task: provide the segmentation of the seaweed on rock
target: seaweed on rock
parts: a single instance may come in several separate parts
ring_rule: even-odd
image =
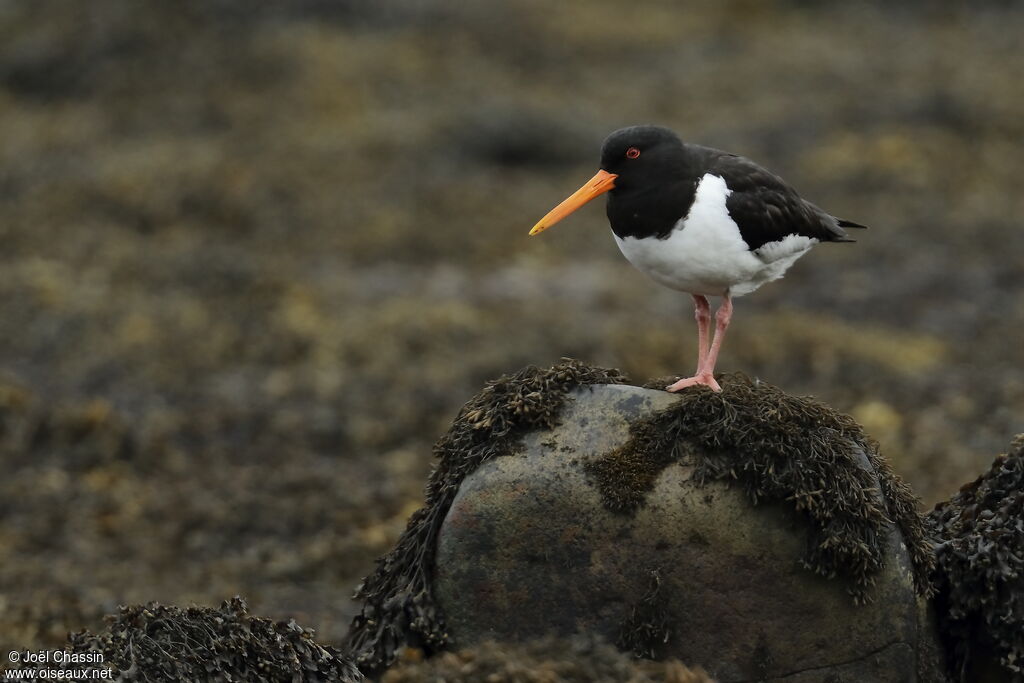
[[[357,589],[356,597],[363,600],[362,612],[354,618],[346,643],[361,669],[368,673],[378,671],[390,664],[404,645],[415,645],[431,653],[447,646],[449,640],[444,619],[432,596],[432,576],[437,536],[462,480],[486,460],[512,454],[526,431],[553,427],[569,392],[578,387],[595,384],[622,384],[626,378],[616,370],[591,367],[570,358],[546,370],[532,366],[491,382],[462,408],[448,432],[435,444],[434,454],[438,462],[427,483],[424,506],[414,513],[394,549],[379,561],[377,569]]]
[[[651,569],[649,573],[649,589],[631,609],[628,616],[621,625],[616,645],[624,651],[630,652],[638,658],[658,659],[662,650],[671,637],[673,625],[662,594],[662,578],[660,569]]]
[[[1009,453],[997,457],[988,472],[963,487],[951,500],[937,505],[928,517],[928,524],[938,543],[936,576],[938,613],[952,669],[962,681],[975,680],[970,671],[984,664],[980,660],[993,656],[1003,668],[1020,678],[1024,672],[1024,433],[1014,439]]]
[[[722,480],[737,481],[754,504],[773,500],[789,505],[808,522],[808,542],[802,561],[807,568],[827,577],[843,576],[850,580],[850,591],[856,601],[863,601],[876,573],[883,568],[888,527],[894,523],[902,533],[913,565],[915,584],[920,594],[931,594],[929,575],[934,565],[933,547],[925,532],[916,497],[879,454],[876,445],[853,419],[813,399],[790,396],[778,388],[739,374],[723,377],[721,394],[704,389],[683,391],[677,404],[630,425],[630,441],[590,465],[609,508],[627,511],[639,506],[662,470],[673,462],[686,460],[695,464],[695,481]],[[648,383],[648,388],[663,388],[665,380]]]
[[[95,654],[102,654],[102,663],[75,664],[73,668],[101,670],[112,666],[119,681],[145,683],[159,681],[317,681],[347,683],[362,680],[362,676],[354,664],[335,648],[317,644],[312,630],[303,628],[293,621],[281,622],[250,616],[244,599],[236,597],[215,608],[182,608],[157,604],[122,606],[105,631],[95,634],[85,631],[71,635],[64,661],[95,662]]]
[[[921,594],[930,594],[934,554],[913,494],[880,456],[876,445],[855,421],[814,400],[789,396],[779,389],[740,375],[724,377],[722,394],[700,389],[682,392],[676,405],[630,425],[631,441],[591,465],[608,507],[627,511],[640,505],[662,470],[673,462],[695,456],[697,481],[720,479],[737,480],[753,503],[775,500],[791,506],[808,522],[808,542],[803,565],[822,575],[847,577],[855,600],[862,601],[884,562],[887,539],[892,524],[902,532],[913,565],[915,585]],[[378,561],[378,567],[356,591],[364,605],[354,620],[345,645],[363,672],[375,674],[391,664],[405,646],[417,647],[430,654],[451,645],[445,622],[432,593],[434,558],[440,528],[462,481],[486,460],[512,454],[527,431],[553,428],[569,391],[584,385],[625,383],[619,371],[591,367],[568,359],[547,370],[530,367],[492,382],[463,407],[449,431],[435,445],[436,466],[427,483],[425,505],[414,513],[394,549]],[[637,613],[637,619],[624,625],[626,646],[648,650],[669,626],[656,614]]]

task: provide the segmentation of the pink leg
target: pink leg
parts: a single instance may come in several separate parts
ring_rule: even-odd
[[[714,338],[706,354],[701,352],[696,376],[682,379],[665,389],[670,392],[676,392],[686,387],[701,384],[711,387],[715,391],[721,391],[720,386],[714,378],[713,374],[718,355],[727,329],[731,320],[732,310],[731,298],[727,293],[723,298],[723,302],[716,314],[716,329]],[[699,343],[703,350],[707,334],[706,326],[701,330],[700,313],[698,309],[698,319],[699,333],[704,332],[699,338]],[[708,306],[707,323],[711,321]]]
[[[695,306],[695,317],[698,328],[698,362],[697,367],[699,371],[705,364],[709,346],[709,331],[711,315],[710,310],[710,305],[706,297],[702,295],[693,295]]]
[[[716,329],[713,341],[706,359],[705,371],[709,374],[713,373],[717,360],[718,355],[728,327],[730,323],[733,309],[731,298],[728,293],[723,297],[723,301],[716,314]]]

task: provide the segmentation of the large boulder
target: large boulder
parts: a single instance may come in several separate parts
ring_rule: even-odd
[[[746,424],[729,405],[729,384],[724,395],[700,400],[721,402],[735,423],[723,428],[754,433],[775,420],[792,423],[772,449],[793,441],[793,458],[802,452],[794,439],[813,444],[833,439],[839,446],[823,455],[824,466],[847,467],[844,478],[800,483],[788,500],[779,486],[753,486],[741,469],[749,453],[730,453],[746,441],[710,435],[722,425],[700,431],[675,430],[666,455],[639,453],[631,444],[645,436],[636,426],[679,405],[682,396],[637,387],[601,385],[576,389],[562,408],[557,426],[527,433],[514,453],[485,461],[463,479],[440,530],[435,559],[433,591],[451,637],[460,646],[489,640],[522,641],[549,634],[592,633],[649,658],[677,657],[688,665],[701,665],[720,681],[943,681],[933,625],[915,589],[915,562],[921,555],[921,538],[906,539],[914,524],[893,524],[891,473],[879,478],[877,454],[826,419],[779,404],[777,415],[766,417],[761,405]],[[772,460],[763,461],[758,476],[775,484]],[[819,476],[796,462],[787,477]],[[856,515],[874,518],[862,526]]]

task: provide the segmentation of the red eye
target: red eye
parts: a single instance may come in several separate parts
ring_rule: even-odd
[[[625,156],[630,159],[637,159],[640,155],[640,150],[635,147],[631,147],[627,149]]]

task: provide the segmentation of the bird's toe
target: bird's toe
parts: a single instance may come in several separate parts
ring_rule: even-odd
[[[666,391],[674,393],[691,386],[703,385],[708,387],[717,392],[721,392],[721,387],[715,379],[710,373],[703,373],[687,378],[681,379],[673,384],[666,387]]]

